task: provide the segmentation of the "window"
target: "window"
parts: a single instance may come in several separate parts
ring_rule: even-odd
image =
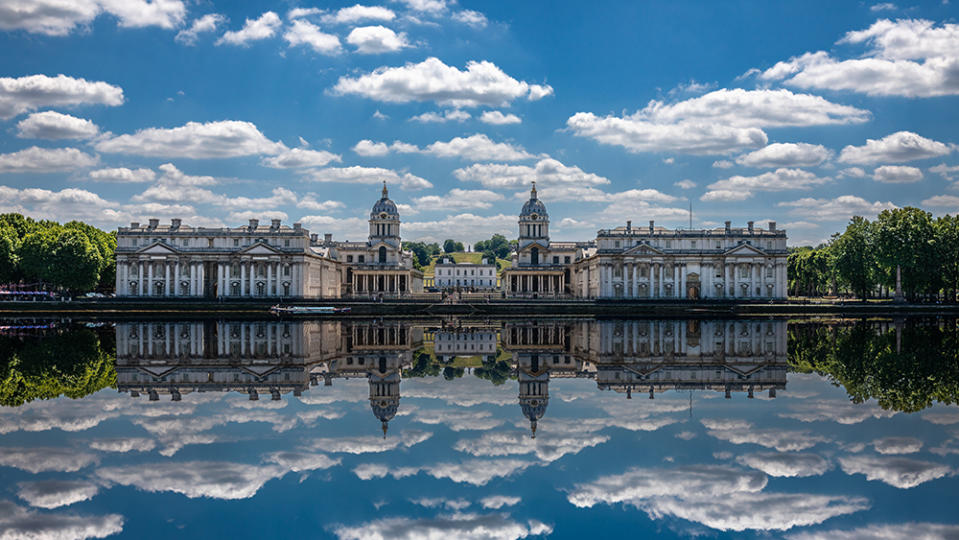
[[[238,247],[240,244],[240,240],[238,239],[234,239],[233,242],[234,247]]]
[[[619,242],[618,240],[614,242],[614,247],[616,248],[620,248],[620,240]]]
[[[360,263],[364,263],[365,261],[365,256],[363,255],[359,255],[358,258],[358,262]]]
[[[716,249],[721,249],[721,247],[722,247],[720,242],[717,242],[716,245]]]
[[[772,278],[773,276],[773,267],[772,265],[768,265],[766,269],[766,277],[768,278]]]
[[[558,256],[554,256],[553,259],[553,264],[559,264],[559,258]]]
[[[189,239],[183,239],[182,244],[183,247],[188,247],[189,245]]]
[[[565,264],[569,264],[571,262],[570,260],[570,256],[565,256],[564,258],[564,262]]]
[[[290,266],[288,265],[284,265],[283,270],[283,275],[285,276],[289,276],[290,274]]]
[[[136,238],[135,237],[132,241],[132,246],[135,247],[137,246],[138,242]]]
[[[773,247],[773,243],[772,241],[768,241],[767,244],[767,249],[772,249]]]
[[[665,243],[665,248],[670,249],[671,247],[671,242],[670,240],[666,240]]]
[[[284,240],[284,247],[290,247],[290,240],[286,239],[288,240]]]
[[[214,246],[214,240],[213,238],[209,238],[208,241],[208,246],[209,248],[213,248]]]
[[[691,240],[691,247],[692,249],[696,249],[697,245],[697,243],[694,239],[692,242]]]

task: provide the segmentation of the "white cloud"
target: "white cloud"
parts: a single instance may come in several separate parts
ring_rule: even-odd
[[[534,464],[532,462],[514,459],[504,459],[490,460],[472,459],[457,463],[447,462],[430,465],[423,468],[426,473],[437,479],[448,479],[454,482],[470,484],[476,486],[485,485],[495,478],[505,478]]]
[[[332,13],[323,16],[321,21],[331,24],[351,24],[363,21],[382,21],[387,22],[393,20],[396,16],[392,10],[381,6],[366,6],[357,4],[349,7],[342,8]]]
[[[345,40],[356,48],[356,52],[362,54],[378,54],[398,51],[411,46],[408,41],[405,33],[397,33],[390,29],[380,25],[374,26],[358,27],[353,29]]]
[[[949,145],[929,139],[908,131],[901,131],[889,135],[881,139],[867,139],[866,145],[857,147],[850,145],[843,148],[838,159],[840,162],[855,164],[873,164],[883,162],[897,163],[942,156],[949,154],[954,149]]]
[[[930,207],[939,208],[959,209],[959,197],[950,195],[938,195],[926,199],[922,201],[922,205]]]
[[[422,123],[444,123],[449,121],[464,122],[472,117],[470,113],[459,109],[454,109],[441,112],[430,111],[410,118],[410,121],[414,121]]]
[[[871,219],[878,215],[883,210],[897,208],[892,202],[870,202],[860,197],[851,195],[844,195],[831,199],[802,198],[798,200],[778,203],[780,207],[791,208],[789,214],[813,219],[843,221],[847,220],[854,216],[861,216]]]
[[[512,78],[490,61],[470,61],[463,72],[454,66],[448,66],[437,58],[431,57],[417,64],[408,63],[400,67],[381,67],[370,73],[353,78],[342,76],[332,90],[335,94],[342,95],[352,94],[383,102],[404,103],[415,101],[430,101],[454,107],[497,106],[506,106],[515,99],[524,98],[534,101],[552,93],[552,87],[532,84]]]
[[[923,445],[922,441],[913,437],[886,437],[872,441],[872,445],[878,453],[886,455],[893,454],[907,454],[916,453],[920,451]]]
[[[34,75],[17,78],[0,77],[0,120],[5,120],[41,107],[93,104],[112,106],[122,105],[124,101],[122,88],[100,81],[93,82],[80,78],[69,77],[61,74],[54,77],[42,75]]]
[[[736,157],[736,163],[741,165],[760,168],[787,167],[807,167],[819,165],[831,157],[832,152],[823,146],[804,143],[773,143],[756,151]]]
[[[290,46],[304,45],[308,46],[318,53],[327,54],[336,54],[342,51],[342,48],[339,39],[336,35],[323,32],[315,25],[306,20],[294,20],[292,24],[282,36],[288,42]]]
[[[133,134],[126,134],[104,139],[96,143],[95,147],[99,152],[129,154],[156,157],[178,157],[198,159],[235,157],[262,154],[277,154],[286,150],[285,146],[280,143],[271,141],[264,136],[252,122],[227,120],[204,123],[192,122],[173,128],[150,128],[139,130]]]
[[[886,457],[862,455],[855,455],[838,458],[842,471],[849,475],[864,474],[869,481],[880,481],[897,488],[904,489],[912,488],[924,483],[950,475],[955,473],[948,466],[930,462],[898,457]]]
[[[90,155],[74,148],[42,148],[34,146],[26,149],[7,154],[0,154],[0,174],[9,173],[47,173],[69,171],[96,165],[99,161],[97,156]]]
[[[94,484],[87,482],[55,480],[46,480],[33,482],[23,482],[18,484],[18,496],[34,507],[50,509],[66,506],[79,502],[89,500],[97,494],[99,488]]]
[[[828,438],[803,430],[791,430],[776,428],[757,428],[745,421],[736,421],[732,424],[714,420],[705,419],[701,422],[705,425],[709,436],[735,444],[753,444],[774,449],[780,452],[795,452],[810,448],[820,443],[830,442]]]
[[[935,28],[933,21],[918,19],[901,19],[894,22],[886,19],[877,21],[866,30],[848,32],[838,43],[843,44],[868,44],[869,48],[864,56],[845,60],[840,60],[823,51],[807,53],[776,64],[759,75],[760,80],[780,81],[789,86],[835,90],[847,90],[876,96],[928,97],[959,94],[959,79],[955,75],[959,60],[959,25],[948,23]]]
[[[450,510],[462,510],[470,506],[472,504],[465,499],[424,498],[426,497],[418,499],[411,499],[411,502],[417,505],[427,508],[434,508],[443,507]]]
[[[411,235],[411,239],[418,240],[441,241],[448,237],[451,230],[461,231],[462,240],[473,242],[483,239],[488,239],[495,233],[507,235],[512,234],[516,226],[516,215],[499,214],[490,216],[481,216],[470,213],[463,213],[455,215],[449,215],[442,219],[431,221],[413,221],[404,223],[405,234]]]
[[[708,527],[725,531],[764,530],[781,530],[820,523],[832,517],[851,513],[868,508],[868,502],[861,498],[794,493],[762,493],[768,479],[761,472],[745,471],[725,466],[690,465],[667,469],[632,469],[620,474],[602,477],[593,482],[577,485],[569,492],[568,500],[577,507],[591,507],[600,503],[610,504],[625,503],[641,509],[654,519],[671,516],[702,524]]]
[[[674,185],[682,189],[691,189],[696,187],[698,185],[690,179],[685,179],[674,183]]]
[[[89,445],[92,449],[107,452],[125,453],[134,451],[139,452],[147,452],[153,450],[157,444],[153,439],[141,437],[130,437],[126,438],[100,439],[91,441]]]
[[[423,178],[407,173],[399,173],[390,169],[355,166],[337,168],[327,168],[310,171],[306,174],[305,179],[320,182],[326,182],[357,184],[381,184],[384,180],[389,184],[398,184],[404,189],[413,190],[430,188],[434,185]]]
[[[505,199],[501,194],[487,190],[464,190],[455,188],[445,195],[432,195],[415,198],[414,201],[418,210],[442,210],[467,208],[472,209],[481,209],[490,208],[493,203]]]
[[[937,174],[948,180],[956,180],[959,173],[959,165],[953,166],[948,166],[943,163],[929,168],[930,172]]]
[[[500,164],[475,164],[453,171],[454,176],[461,181],[469,181],[478,182],[485,187],[496,188],[528,188],[534,180],[538,186],[553,186],[566,185],[593,186],[609,184],[609,179],[592,173],[587,173],[575,166],[567,166],[553,158],[543,158],[533,166]]]
[[[892,3],[888,2],[884,2],[882,3],[878,3],[870,6],[870,11],[874,12],[883,11],[893,11],[898,9],[896,5]]]
[[[869,419],[889,418],[896,414],[896,411],[883,409],[873,402],[858,404],[843,400],[807,399],[790,405],[790,412],[780,413],[781,417],[794,419],[804,422],[831,421],[845,425],[857,424]]]
[[[102,13],[107,13],[116,16],[121,27],[138,27],[157,26],[168,30],[181,25],[186,13],[186,7],[181,0],[73,0],[66,2],[55,0],[19,0],[15,2],[0,5],[0,30],[24,30],[28,32],[57,36],[67,35],[78,26],[86,26]]]
[[[215,31],[222,24],[227,21],[223,15],[216,13],[210,13],[194,20],[190,27],[179,31],[175,37],[175,41],[187,45],[195,45],[200,33],[210,33]]]
[[[914,183],[923,180],[923,173],[919,168],[907,166],[895,166],[887,165],[876,168],[873,173],[873,179],[878,182],[887,183]]]
[[[321,167],[333,162],[338,162],[342,161],[341,156],[327,151],[317,150],[312,150],[301,148],[287,149],[275,156],[263,158],[260,163],[266,167],[281,168]]]
[[[39,513],[28,510],[8,501],[0,501],[0,529],[6,538],[75,538],[79,539],[90,538],[103,538],[122,532],[124,520],[120,514],[110,514],[97,516],[57,513]]]
[[[480,121],[492,125],[505,125],[518,124],[522,122],[520,117],[511,113],[505,114],[497,110],[492,111],[484,111],[480,117]]]
[[[493,457],[513,455],[533,454],[542,462],[552,462],[570,454],[576,454],[584,449],[602,444],[609,440],[609,436],[593,433],[594,429],[586,425],[584,429],[559,431],[555,430],[542,430],[537,439],[532,439],[529,433],[524,431],[496,432],[486,433],[475,439],[460,439],[453,445],[455,450],[479,457]]]
[[[223,34],[215,43],[217,45],[227,44],[241,46],[246,46],[249,42],[266,39],[273,37],[279,29],[282,23],[278,15],[271,11],[267,11],[256,19],[246,19],[242,29],[235,31],[229,31]]]
[[[97,455],[68,448],[52,447],[27,447],[0,447],[0,465],[15,468],[34,473],[54,471],[61,472],[75,472],[98,462]]]
[[[521,501],[521,498],[517,496],[499,495],[491,495],[481,499],[479,502],[484,508],[491,509],[499,509],[505,506],[513,506],[517,504]]]
[[[752,196],[755,191],[763,191],[808,190],[813,187],[830,182],[829,178],[818,177],[813,173],[799,169],[791,169],[781,168],[774,171],[768,172],[755,176],[735,176],[715,182],[706,187],[710,190],[700,198],[705,201],[714,200],[728,201],[733,200],[744,200]]]
[[[327,211],[345,207],[345,205],[341,202],[333,200],[317,201],[314,194],[310,194],[300,199],[296,204],[297,208],[314,211]]]
[[[393,450],[402,446],[408,448],[427,440],[431,437],[433,433],[416,430],[405,430],[400,433],[398,437],[382,438],[375,436],[357,436],[349,437],[317,438],[310,441],[309,446],[316,449],[332,453],[348,453],[353,454],[376,453]]]
[[[736,459],[739,464],[762,471],[770,476],[781,477],[801,477],[818,476],[823,474],[831,468],[827,460],[816,454],[802,453],[776,453],[765,452],[740,455]]]
[[[722,169],[726,169],[731,168],[735,165],[732,161],[726,160],[716,160],[712,165],[712,167]]]
[[[505,514],[497,513],[488,514],[462,513],[457,512],[450,515],[416,519],[405,517],[384,518],[353,526],[339,525],[333,526],[333,533],[341,540],[350,540],[395,539],[400,540],[452,538],[460,538],[466,540],[494,539],[503,540],[512,540],[534,536],[549,536],[552,532],[552,527],[535,520],[523,523],[515,521]]]
[[[428,13],[435,15],[445,12],[447,8],[447,0],[394,0],[405,4],[410,10]]]
[[[488,21],[485,15],[479,12],[472,10],[462,10],[454,13],[450,16],[453,20],[477,29],[486,28]]]
[[[865,540],[910,538],[928,540],[946,540],[959,537],[959,525],[931,523],[910,522],[901,524],[870,525],[848,530],[805,531],[789,536],[788,540]]]
[[[476,134],[466,137],[456,137],[448,141],[437,141],[428,145],[424,148],[420,148],[415,145],[395,140],[390,146],[383,143],[366,140],[359,141],[353,148],[354,152],[366,156],[380,156],[385,155],[392,151],[398,153],[418,153],[442,157],[453,157],[475,161],[513,161],[534,158],[524,148],[507,143],[499,143],[492,141],[486,134]]]
[[[851,167],[840,170],[837,176],[840,178],[863,178],[866,176],[866,172],[862,168],[858,167]]]
[[[92,121],[52,111],[47,111],[32,114],[17,124],[19,138],[44,139],[52,140],[65,139],[88,139],[97,135],[99,131],[98,127]]]

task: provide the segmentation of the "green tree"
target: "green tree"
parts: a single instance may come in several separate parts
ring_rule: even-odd
[[[948,301],[955,302],[959,291],[959,216],[951,216],[947,215],[936,219],[936,247],[938,252],[939,268],[943,287],[946,291]]]
[[[52,263],[49,281],[53,284],[74,293],[92,290],[98,284],[100,277],[100,269],[105,265],[98,251],[89,240],[86,235],[75,229],[63,229],[56,238],[56,242],[51,259]]]
[[[451,239],[446,239],[443,244],[443,251],[446,253],[461,252],[465,250],[464,246],[461,242],[457,242]]]
[[[880,271],[880,278],[887,287],[895,287],[897,267],[901,268],[903,292],[913,301],[921,295],[938,292],[940,285],[940,273],[929,270],[938,267],[935,228],[931,213],[912,207],[881,211],[875,224],[875,252]]]
[[[11,227],[0,224],[0,283],[8,283],[18,281],[19,277],[19,270],[17,250],[18,240],[15,230]]]
[[[842,234],[834,235],[830,248],[832,258],[837,276],[855,294],[865,301],[876,286],[876,264],[874,246],[874,233],[872,224],[867,220],[859,216],[854,216]]]
[[[49,229],[38,229],[29,233],[23,238],[18,251],[21,275],[26,282],[41,282],[52,283],[53,269],[53,252],[57,237],[56,231]]]

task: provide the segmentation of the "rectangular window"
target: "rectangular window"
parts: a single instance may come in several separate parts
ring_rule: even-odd
[[[564,262],[565,264],[569,264],[570,262],[570,258],[569,256],[565,256],[564,258]]]
[[[694,239],[694,241],[691,241],[691,247],[692,249],[696,249],[697,245],[697,243]]]
[[[290,240],[284,240],[284,247],[290,247]]]
[[[717,242],[716,245],[716,249],[721,249],[721,247],[722,247],[720,242]]]
[[[559,264],[559,258],[558,256],[554,256],[553,259],[553,264]]]
[[[138,242],[136,238],[135,237],[132,241],[132,246],[135,247],[137,246]]]
[[[238,239],[234,239],[233,242],[234,247],[238,247],[240,244],[240,240]]]
[[[666,240],[665,243],[665,248],[670,249],[671,247],[671,242],[670,240]]]
[[[353,255],[347,255],[347,261],[348,263],[352,263],[353,261]]]
[[[363,255],[359,255],[358,258],[358,262],[360,263],[364,263],[365,261],[365,256]]]

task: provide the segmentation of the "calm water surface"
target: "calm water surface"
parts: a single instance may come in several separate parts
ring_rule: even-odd
[[[170,538],[174,537],[447,538],[600,537],[788,537],[792,538],[959,537],[955,500],[959,490],[959,331],[955,320],[788,322],[784,320],[436,320],[422,321],[158,321],[99,324],[4,321],[0,341],[0,538],[25,536]]]

